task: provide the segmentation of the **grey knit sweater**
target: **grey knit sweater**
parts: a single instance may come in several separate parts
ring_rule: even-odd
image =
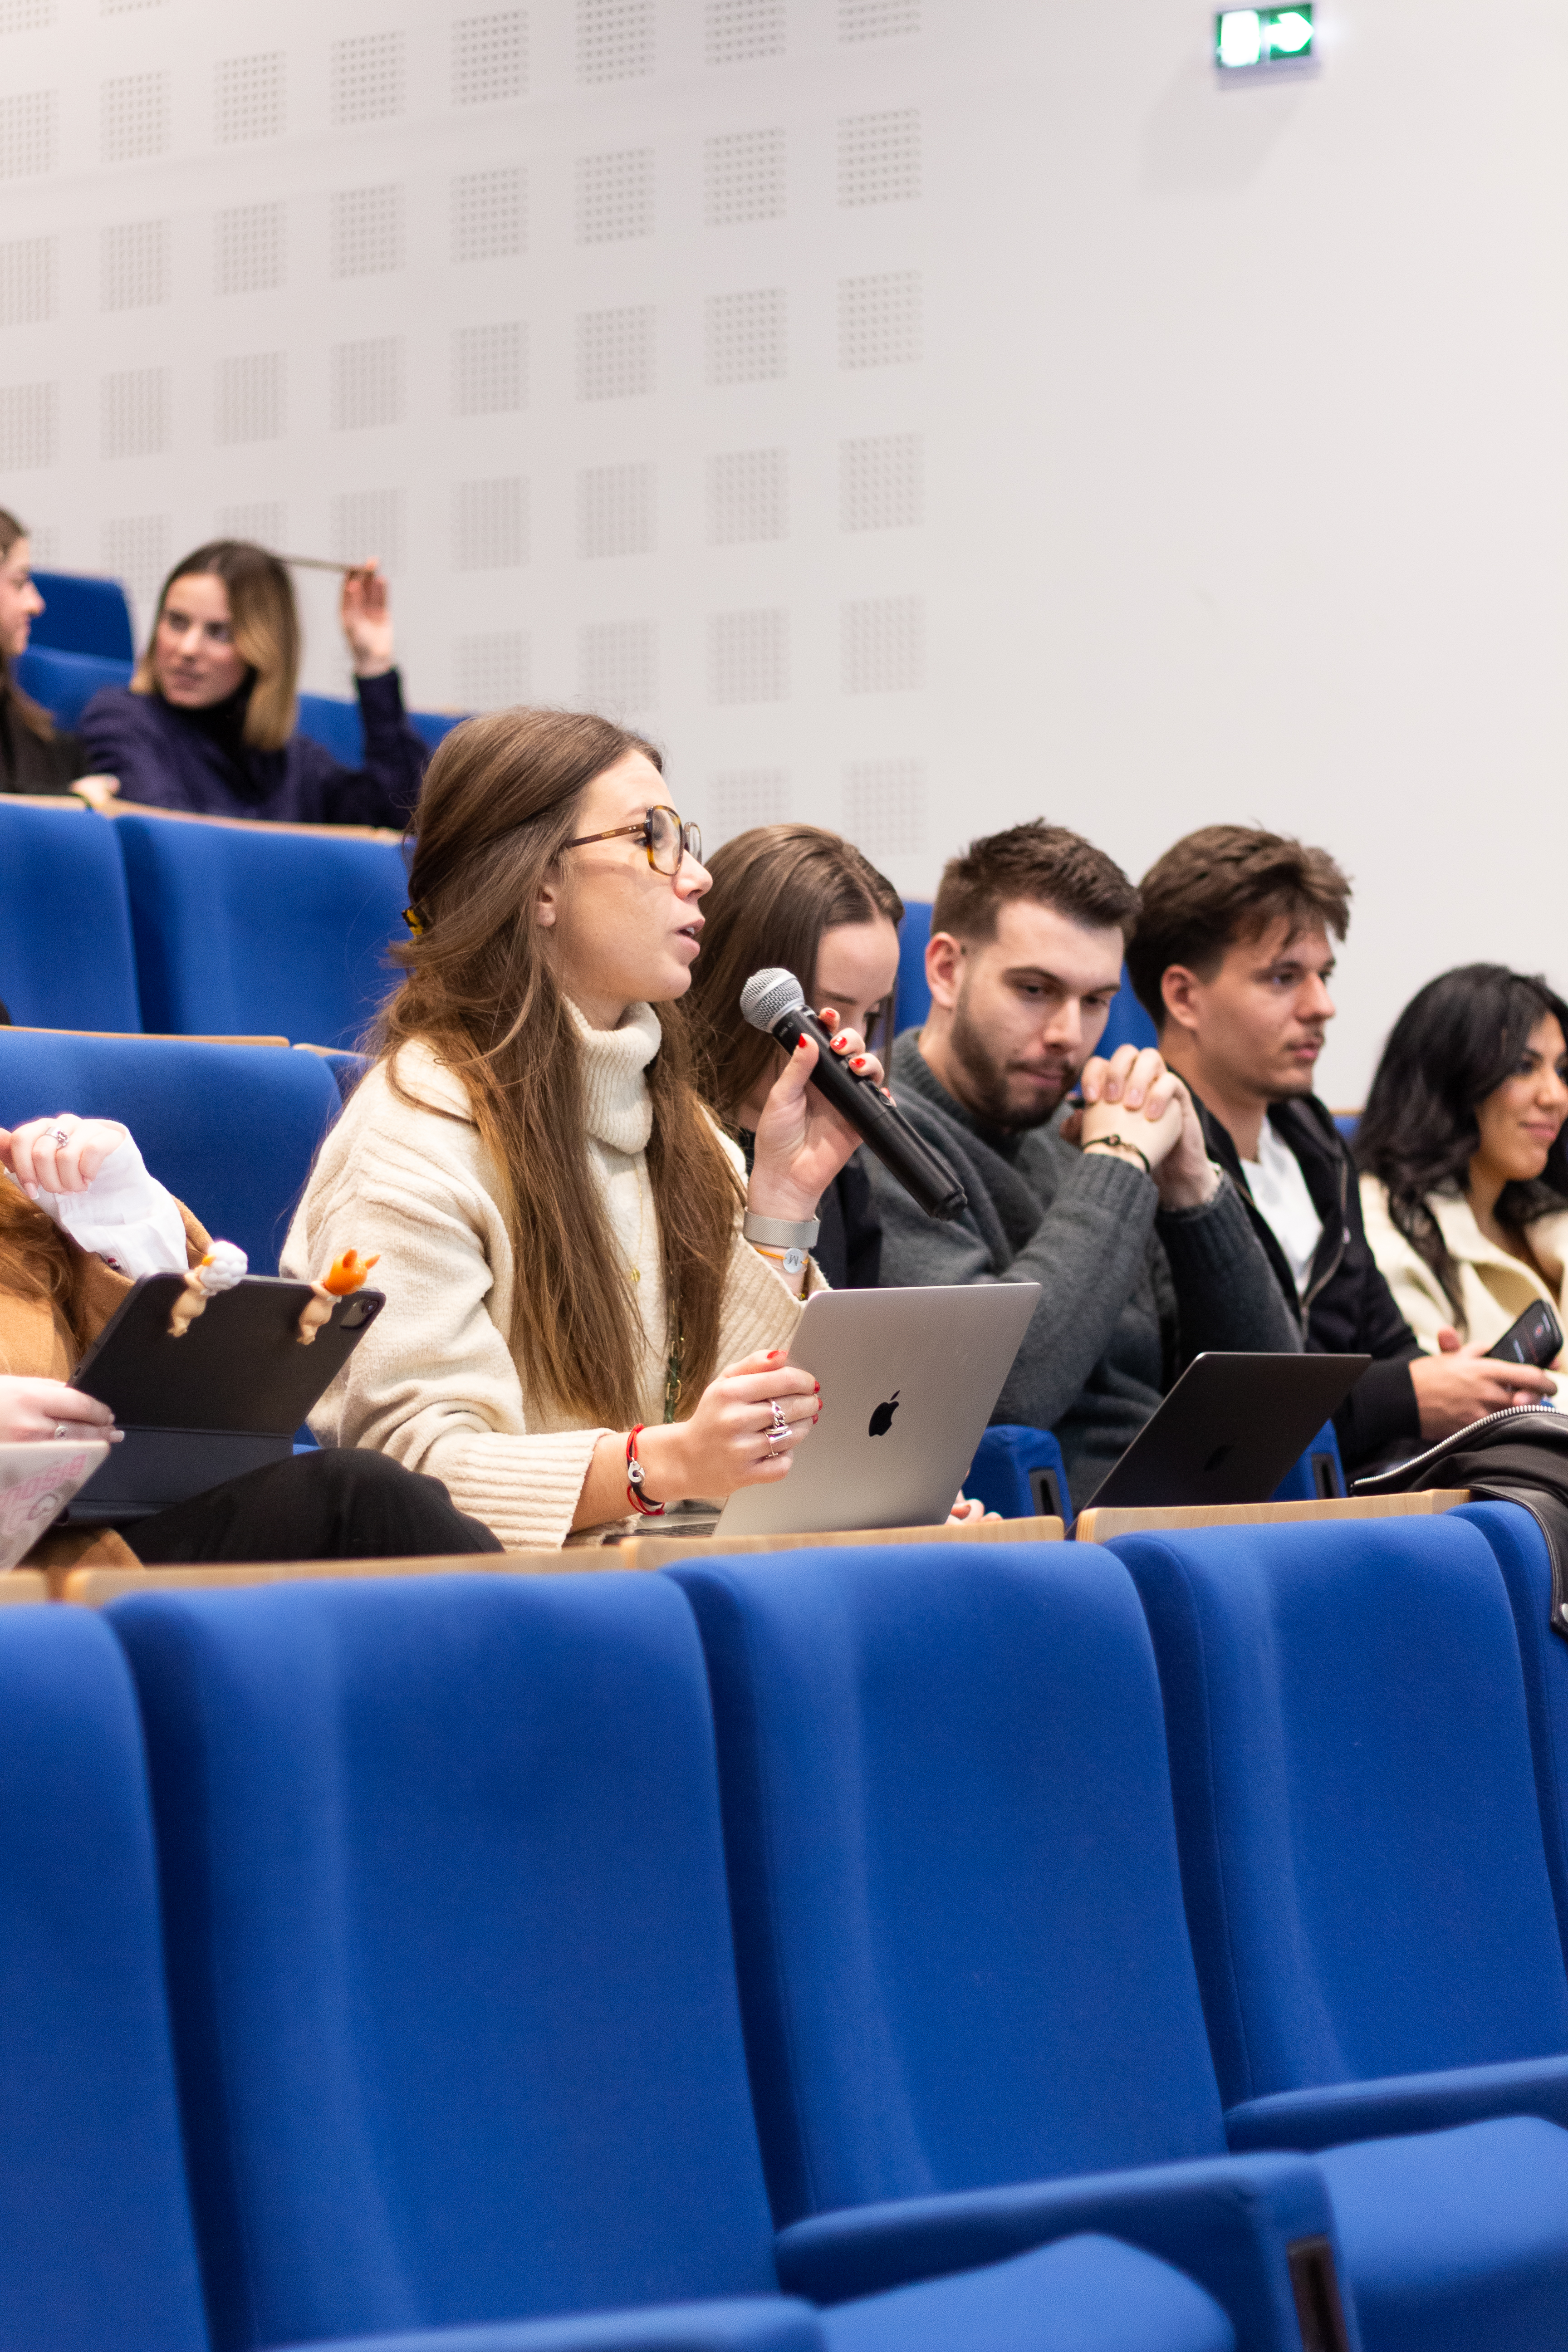
[[[929,1218],[876,1161],[869,1163],[883,1230],[881,1282],[884,1286],[1037,1280],[1043,1294],[992,1418],[1053,1430],[1062,1446],[1074,1507],[1081,1508],[1188,1360],[1203,1349],[1300,1351],[1302,1338],[1228,1176],[1212,1202],[1188,1211],[1161,1209],[1156,1186],[1141,1170],[1109,1153],[1082,1154],[1051,1126],[1012,1136],[983,1129],[941,1084],[925,1061],[913,1029],[896,1040],[889,1081],[904,1117],[951,1161],[969,1197],[964,1215],[950,1224]]]

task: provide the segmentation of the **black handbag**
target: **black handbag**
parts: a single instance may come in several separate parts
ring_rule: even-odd
[[[1551,1564],[1552,1594],[1551,1618],[1553,1630],[1568,1641],[1568,1415],[1547,1406],[1510,1407],[1486,1416],[1393,1469],[1355,1480],[1355,1494],[1376,1495],[1413,1492],[1440,1487],[1468,1487],[1476,1499],[1513,1502],[1527,1510],[1540,1526]]]

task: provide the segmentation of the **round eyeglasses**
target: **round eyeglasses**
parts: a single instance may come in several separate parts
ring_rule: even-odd
[[[640,838],[644,843],[649,865],[657,873],[672,877],[679,872],[683,856],[689,856],[700,864],[702,845],[700,828],[696,823],[684,823],[671,806],[658,804],[648,809],[640,822],[577,838],[563,845],[565,849],[623,837]]]

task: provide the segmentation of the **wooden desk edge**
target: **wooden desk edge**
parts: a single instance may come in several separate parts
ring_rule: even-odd
[[[1053,1516],[1010,1520],[988,1519],[977,1522],[887,1529],[824,1532],[801,1535],[689,1538],[654,1535],[627,1538],[616,1548],[622,1556],[618,1564],[642,1569],[698,1558],[789,1552],[805,1549],[961,1542],[1063,1541],[1065,1535],[1064,1521]]]
[[[974,1525],[730,1539],[632,1537],[609,1545],[507,1553],[448,1557],[178,1568],[109,1569],[79,1568],[47,1572],[48,1598],[97,1608],[127,1594],[154,1591],[240,1591],[269,1583],[468,1573],[552,1574],[655,1570],[672,1560],[746,1552],[778,1552],[828,1547],[943,1542],[1061,1541],[1066,1531],[1059,1517],[1041,1517],[1010,1521],[982,1521]],[[36,1571],[15,1571],[0,1580],[0,1600],[19,1575],[38,1590],[8,1597],[44,1599],[45,1576]]]
[[[1104,1543],[1119,1536],[1168,1529],[1186,1529],[1422,1516],[1446,1511],[1469,1501],[1469,1489],[1433,1489],[1406,1494],[1226,1506],[1211,1506],[1089,1508],[1079,1515],[1074,1532],[1075,1540]]]

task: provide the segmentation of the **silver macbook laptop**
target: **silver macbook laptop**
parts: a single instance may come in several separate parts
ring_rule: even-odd
[[[787,1478],[738,1490],[702,1530],[720,1536],[795,1534],[932,1525],[946,1520],[1040,1296],[1037,1284],[992,1284],[817,1293],[808,1300],[790,1353],[791,1362],[809,1370],[821,1385],[824,1410],[815,1430],[799,1444]]]

